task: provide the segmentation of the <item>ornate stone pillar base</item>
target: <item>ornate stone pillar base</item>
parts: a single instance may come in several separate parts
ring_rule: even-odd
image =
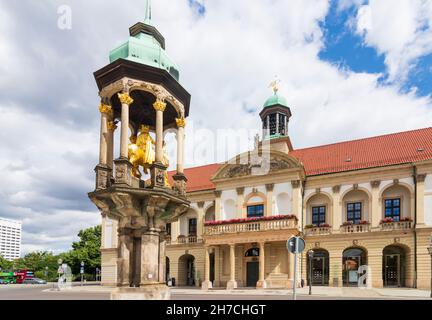
[[[116,184],[120,184],[128,186],[132,186],[133,184],[132,165],[129,161],[128,159],[123,158],[119,158],[114,161],[116,169],[115,170],[115,182]]]
[[[186,177],[183,173],[178,173],[174,175],[173,176],[174,184],[173,189],[179,194],[185,196],[186,194],[186,182],[188,181]]]
[[[110,180],[112,170],[106,165],[102,165],[100,164],[95,167],[96,177],[96,190],[98,190],[107,189],[111,184],[111,178]]]
[[[165,186],[165,176],[166,168],[162,163],[154,162],[151,166],[150,170],[151,174],[151,187],[154,188],[164,188]]]
[[[203,281],[201,287],[202,290],[207,290],[213,288],[213,286],[211,281]]]
[[[227,290],[232,290],[237,288],[238,286],[237,281],[236,281],[231,280],[227,282]]]
[[[168,287],[164,284],[152,284],[154,285],[149,285],[138,287],[139,288],[123,287],[116,288],[111,291],[111,300],[170,300],[170,291]]]
[[[261,280],[257,282],[256,287],[256,288],[260,288],[262,289],[267,288],[267,284],[266,280]]]
[[[288,279],[290,280],[287,280],[286,284],[286,288],[290,289],[294,288],[293,287],[294,280],[292,279]],[[297,288],[301,288],[301,281],[297,281]]]

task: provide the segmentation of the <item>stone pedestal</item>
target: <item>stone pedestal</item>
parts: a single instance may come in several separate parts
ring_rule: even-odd
[[[267,284],[266,280],[261,280],[257,282],[256,287],[257,288],[258,288],[262,289],[267,288]]]
[[[208,290],[212,288],[213,288],[212,282],[210,281],[203,281],[201,287],[202,290]]]
[[[174,183],[173,190],[177,192],[179,194],[183,196],[187,195],[186,194],[186,185],[187,179],[185,175],[181,173],[178,173],[173,176]]]
[[[120,158],[114,161],[116,169],[115,170],[115,183],[118,184],[127,186],[132,187],[133,185],[132,165],[129,161],[128,159]]]
[[[227,290],[232,290],[237,288],[238,286],[237,281],[236,281],[231,280],[227,282]]]
[[[145,285],[138,288],[124,287],[119,287],[114,289],[111,293],[111,300],[170,300],[170,291],[168,287],[164,284],[153,284],[151,285]]]
[[[102,165],[100,164],[95,167],[96,177],[96,190],[99,190],[108,188],[111,184],[111,172],[112,170],[106,165]]]
[[[165,186],[165,177],[166,169],[167,169],[162,163],[158,162],[154,162],[151,167],[150,169],[151,175],[151,187],[154,188],[164,188]]]

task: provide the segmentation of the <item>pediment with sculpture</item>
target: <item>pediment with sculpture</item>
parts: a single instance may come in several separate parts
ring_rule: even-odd
[[[275,151],[260,153],[248,152],[237,156],[226,163],[214,174],[211,180],[215,180],[249,176],[266,175],[291,169],[296,169],[303,170],[302,164],[296,159],[284,153]]]

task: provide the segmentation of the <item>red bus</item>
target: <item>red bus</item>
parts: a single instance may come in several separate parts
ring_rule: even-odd
[[[30,279],[34,278],[34,272],[26,269],[22,269],[24,270],[18,270],[14,272],[14,275],[16,279],[16,283],[18,284],[22,284],[25,279]]]

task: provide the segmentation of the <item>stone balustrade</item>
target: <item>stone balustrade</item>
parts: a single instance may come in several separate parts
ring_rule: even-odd
[[[331,234],[331,230],[332,230],[331,226],[326,226],[324,227],[317,227],[309,228],[305,229],[305,234],[308,236],[327,235]]]
[[[235,223],[224,223],[212,225],[208,225],[204,227],[204,231],[205,235],[216,235],[227,234],[240,233],[262,231],[282,230],[287,229],[292,229],[297,228],[297,221],[294,217],[286,219],[265,220],[257,221],[250,221]]]
[[[396,221],[392,222],[385,222],[380,224],[381,230],[382,231],[388,231],[403,230],[407,230],[411,229],[412,225],[412,222],[410,221]]]
[[[370,228],[370,224],[351,224],[349,225],[342,225],[340,228],[341,233],[359,233],[370,232],[371,226]]]
[[[172,237],[168,236],[167,236],[165,240],[167,245],[172,245],[191,244],[202,243],[202,239],[200,239],[195,235],[190,235],[188,236],[179,236],[176,241],[170,238]]]

